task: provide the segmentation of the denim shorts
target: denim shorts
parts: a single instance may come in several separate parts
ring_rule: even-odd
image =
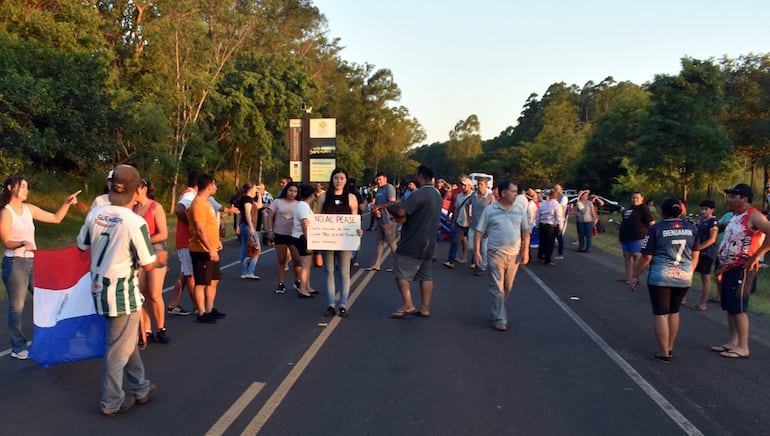
[[[623,253],[640,253],[641,251],[642,240],[632,240],[630,241],[621,241],[622,249]]]

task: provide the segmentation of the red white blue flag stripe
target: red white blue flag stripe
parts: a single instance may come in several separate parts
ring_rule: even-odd
[[[29,356],[44,368],[56,364],[98,358],[104,356],[106,329],[106,319],[96,313],[91,290],[90,267],[90,251],[80,251],[76,246],[52,250],[39,250],[35,252],[34,277],[35,284],[33,316],[35,328]]]

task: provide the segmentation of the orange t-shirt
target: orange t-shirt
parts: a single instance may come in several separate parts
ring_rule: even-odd
[[[207,251],[201,243],[196,223],[203,223],[203,227],[210,245],[212,249],[216,249],[219,243],[219,227],[217,220],[216,212],[208,200],[196,195],[187,212],[188,214],[190,237],[190,243],[189,247],[190,251],[201,252]]]

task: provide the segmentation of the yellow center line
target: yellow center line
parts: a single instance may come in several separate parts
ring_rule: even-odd
[[[254,382],[247,389],[236,401],[217,421],[207,432],[206,436],[221,436],[253,400],[265,385],[264,383]]]
[[[326,341],[338,326],[342,318],[338,317],[334,317],[311,345],[298,362],[295,364],[290,372],[266,402],[257,414],[250,422],[241,434],[250,436],[259,433],[265,424],[279,406],[288,393]],[[362,292],[376,272],[371,270],[364,276],[362,280],[351,294],[348,306],[351,307],[357,298]],[[360,268],[353,277],[351,281],[355,281],[364,272]]]

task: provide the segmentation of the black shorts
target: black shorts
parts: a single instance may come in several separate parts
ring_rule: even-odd
[[[308,256],[312,254],[308,252],[307,241],[306,237],[303,235],[298,238],[293,238],[293,244],[297,249],[300,256]]]
[[[662,315],[678,313],[682,299],[683,299],[690,287],[666,287],[651,285],[648,284],[648,289],[653,312],[654,315]]]
[[[458,226],[458,232],[464,237],[468,237],[469,227]]]
[[[703,274],[710,274],[714,263],[714,259],[710,257],[704,256],[700,256],[697,264],[694,271]]]
[[[748,308],[750,294],[754,292],[756,288],[756,283],[757,271],[750,271],[741,266],[723,271],[720,289],[720,301],[722,309],[731,314],[745,313]]]
[[[274,237],[273,241],[274,241],[275,245],[281,245],[292,246],[294,243],[294,238],[290,235],[286,235],[273,233]]]
[[[210,256],[208,252],[200,252],[190,251],[190,254],[193,266],[193,275],[196,286],[199,285],[210,285],[212,281],[217,281],[221,279],[220,261],[211,261]]]

